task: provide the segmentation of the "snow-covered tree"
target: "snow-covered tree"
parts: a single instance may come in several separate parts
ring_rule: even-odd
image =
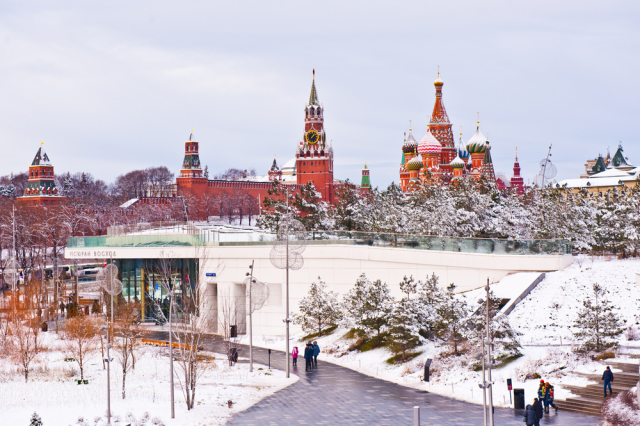
[[[267,191],[268,195],[264,199],[263,203],[264,209],[257,221],[257,225],[261,228],[270,230],[274,232],[278,230],[280,222],[285,214],[291,214],[298,220],[300,211],[294,206],[295,197],[294,190],[276,179],[273,183],[271,188]]]
[[[204,171],[204,178],[208,179],[209,177],[208,165],[206,165]]]
[[[577,350],[582,353],[593,351],[599,352],[606,348],[614,347],[618,344],[616,338],[624,332],[623,324],[612,303],[607,299],[606,295],[608,291],[598,284],[594,283],[592,288],[593,292],[593,299],[588,295],[583,301],[583,306],[578,313],[574,321],[574,337],[580,344]]]
[[[411,294],[415,294],[417,291],[418,282],[414,281],[413,276],[410,276],[408,279],[406,275],[405,275],[399,285],[400,289],[403,293],[407,295],[407,300],[410,300],[411,296]]]
[[[318,277],[320,283],[312,282],[307,296],[302,299],[299,304],[300,314],[294,315],[293,318],[294,323],[300,324],[305,331],[309,332],[313,331],[318,333],[318,337],[321,337],[323,329],[338,323],[342,317],[341,305],[338,300],[336,292],[330,291],[326,291],[327,285]]]
[[[519,333],[514,330],[510,324],[507,316],[499,312],[501,300],[494,295],[493,291],[490,291],[488,308],[489,310],[489,324],[493,358],[499,360],[511,356],[517,356],[521,354],[522,347],[518,339]],[[486,342],[486,323],[487,305],[485,300],[469,319],[470,336],[472,341],[477,346],[481,345],[483,340]]]
[[[388,325],[389,317],[392,311],[393,298],[390,296],[388,286],[380,280],[371,282],[364,273],[357,279],[355,286],[344,297],[344,310],[350,322],[367,332],[376,331],[379,339],[381,331]]]
[[[458,297],[455,293],[456,286],[452,283],[447,288],[445,295],[439,300],[435,310],[436,314],[434,321],[434,330],[435,334],[441,341],[453,344],[453,354],[459,355],[459,345],[466,336],[467,332],[466,323],[466,319],[468,315],[467,303],[462,297]]]
[[[302,223],[307,231],[318,231],[322,230],[333,229],[333,225],[329,217],[328,210],[328,204],[322,200],[322,196],[316,189],[312,182],[309,182],[300,188],[299,192],[296,192],[294,198],[294,206],[299,212],[299,219]]]
[[[402,361],[406,360],[406,352],[418,346],[420,342],[418,331],[418,322],[416,318],[415,300],[411,300],[404,298],[395,304],[389,319],[389,326],[390,348],[396,354],[402,353]]]
[[[31,418],[30,422],[30,426],[43,426],[42,420],[41,419],[39,415],[35,412],[34,412]]]

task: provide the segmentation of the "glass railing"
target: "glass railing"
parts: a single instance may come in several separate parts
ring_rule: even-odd
[[[310,245],[353,245],[467,253],[525,255],[548,254],[571,254],[571,244],[569,240],[557,239],[546,240],[536,239],[461,238],[399,234],[338,231],[308,232],[306,243]],[[68,238],[67,248],[120,247],[169,247],[192,246],[233,246],[272,245],[276,234],[265,232],[248,232],[228,233],[217,232],[132,235],[77,237]]]

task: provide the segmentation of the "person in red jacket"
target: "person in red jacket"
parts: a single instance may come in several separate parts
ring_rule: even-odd
[[[297,366],[297,360],[299,351],[297,346],[295,346],[292,351],[292,355],[293,365],[294,367]]]

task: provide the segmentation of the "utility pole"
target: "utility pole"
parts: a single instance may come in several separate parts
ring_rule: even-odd
[[[113,326],[114,312],[113,313],[114,305],[114,301],[113,301],[115,294],[114,290],[113,273],[109,273],[110,277],[109,278],[111,283],[110,286],[112,292],[111,297],[111,322],[107,327],[107,411],[108,425],[111,425],[110,395],[110,368],[111,360],[110,356],[111,340],[112,339],[111,332],[111,327]],[[111,255],[109,264],[112,265],[113,263],[112,257]]]
[[[487,347],[488,369],[488,379],[489,407],[489,426],[494,426],[493,410],[492,387],[492,365],[491,350],[492,342],[490,330],[490,310],[489,287],[489,278],[487,278],[486,293],[486,327]]]
[[[290,224],[287,220],[286,241],[286,308],[286,353],[286,378],[290,378],[290,363],[289,359],[290,355],[289,338],[289,325],[290,321],[289,316],[290,316],[289,309],[289,234],[290,230],[289,228]],[[287,205],[287,214],[289,214],[289,209],[288,188],[289,187],[285,186]]]
[[[18,273],[17,252],[16,248],[15,229],[15,203],[13,206],[12,223],[13,231],[12,233],[13,237],[13,241],[14,261],[13,263],[15,270],[12,289],[15,296],[17,281],[18,279]]]
[[[252,341],[252,311],[253,313],[252,297],[253,271],[254,267],[254,260],[252,260],[252,264],[249,266],[250,270],[249,291],[249,336],[250,342],[249,353],[250,357],[249,368],[249,372],[253,372],[253,355],[252,348],[253,350]]]
[[[172,282],[171,269],[169,271],[169,283],[170,289],[169,293],[170,297],[169,316],[169,347],[170,369],[170,379],[171,415],[171,419],[175,418],[174,389],[174,378],[173,355],[173,339],[172,322],[172,318],[174,298],[174,287]],[[171,265],[168,267],[171,268]]]

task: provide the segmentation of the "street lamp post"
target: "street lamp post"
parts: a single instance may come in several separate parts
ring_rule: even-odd
[[[254,260],[252,260],[252,264],[249,267],[251,272],[246,275],[250,276],[248,293],[249,295],[249,341],[250,345],[249,346],[249,372],[253,372],[253,357],[252,334],[252,315],[253,311],[252,296],[253,274],[254,264]]]

